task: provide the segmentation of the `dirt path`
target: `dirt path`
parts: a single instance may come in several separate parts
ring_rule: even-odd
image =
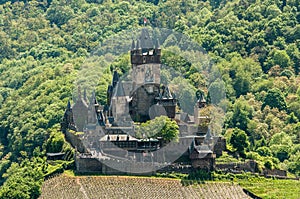
[[[85,199],[89,199],[89,197],[88,197],[86,192],[80,181],[80,178],[78,178],[77,177],[76,182],[80,187],[79,191],[82,192],[85,198]]]

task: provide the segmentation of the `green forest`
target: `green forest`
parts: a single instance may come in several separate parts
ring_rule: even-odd
[[[238,155],[239,159],[253,159],[258,161],[262,167],[283,169],[289,171],[291,175],[300,176],[300,7],[300,0],[127,0],[40,0],[8,1],[0,0],[0,184],[0,198],[38,198],[44,178],[54,168],[46,162],[46,152],[65,152],[72,155],[74,151],[65,140],[59,128],[67,103],[72,97],[76,78],[85,60],[102,41],[124,30],[138,29],[144,26],[144,17],[149,21],[149,26],[174,30],[188,36],[205,49],[218,68],[226,88],[226,99],[223,103],[227,106],[226,118],[222,133],[227,140],[228,150]],[[162,51],[162,58],[168,65],[180,70],[193,86],[192,90],[202,89],[201,75],[177,56]],[[107,70],[103,70],[96,92],[99,101],[105,103],[106,89],[111,80],[113,68],[124,72],[128,70],[129,56],[125,56],[116,60],[113,66],[102,61]],[[226,158],[239,160],[232,156]],[[61,164],[66,168],[66,163]]]

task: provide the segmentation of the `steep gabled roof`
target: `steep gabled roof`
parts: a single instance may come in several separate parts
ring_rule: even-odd
[[[139,39],[140,41],[140,46],[142,49],[146,49],[153,48],[154,46],[151,38],[150,37],[149,33],[147,28],[143,28]]]

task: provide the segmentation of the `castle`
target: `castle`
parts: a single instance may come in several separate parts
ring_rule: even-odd
[[[131,79],[121,79],[116,71],[114,72],[112,82],[108,87],[107,92],[107,101],[105,105],[99,104],[96,99],[95,92],[88,101],[85,92],[82,97],[80,87],[78,90],[78,97],[73,107],[69,101],[61,124],[61,129],[64,133],[67,139],[76,150],[75,162],[77,171],[82,172],[100,172],[105,174],[116,173],[139,173],[152,172],[163,168],[170,163],[186,164],[196,169],[214,170],[215,164],[215,157],[221,155],[226,146],[224,138],[217,136],[213,136],[208,126],[210,120],[209,116],[201,115],[199,111],[207,106],[205,97],[202,92],[197,92],[197,101],[194,107],[194,115],[189,115],[183,112],[177,112],[177,100],[175,95],[171,91],[167,85],[161,85],[161,49],[158,39],[154,43],[150,36],[148,30],[144,27],[138,40],[132,42],[132,46],[130,52],[132,68],[131,69]],[[177,123],[179,127],[179,142],[172,142],[167,144],[160,138],[136,138],[135,128],[142,123],[163,115],[166,116]]]

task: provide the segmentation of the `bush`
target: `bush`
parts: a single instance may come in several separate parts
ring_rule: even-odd
[[[261,147],[260,147],[256,150],[259,155],[262,156],[271,156],[272,152],[271,152],[270,148],[269,148],[265,146]]]
[[[264,164],[265,168],[272,170],[274,167],[273,166],[273,162],[271,160],[267,160]]]

